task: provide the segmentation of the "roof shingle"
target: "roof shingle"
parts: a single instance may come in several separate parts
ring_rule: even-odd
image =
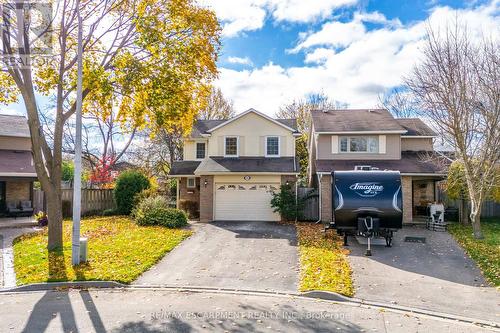
[[[24,137],[28,138],[30,137],[30,133],[27,121],[27,119],[23,116],[0,114],[0,136],[20,137]]]
[[[399,118],[395,120],[403,127],[409,132],[402,135],[404,136],[437,136],[437,134],[419,118]]]

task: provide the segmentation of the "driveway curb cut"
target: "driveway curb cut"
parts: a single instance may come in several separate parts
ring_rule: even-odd
[[[479,319],[418,308],[407,307],[400,305],[354,298],[350,298],[334,292],[324,291],[293,292],[228,288],[208,287],[179,286],[167,285],[126,285],[118,282],[110,281],[83,281],[79,282],[56,282],[32,284],[11,288],[0,289],[0,294],[11,293],[39,291],[56,291],[59,289],[113,289],[130,290],[151,289],[201,293],[206,292],[231,294],[252,295],[256,296],[260,295],[312,299],[337,303],[347,303],[351,305],[368,306],[402,312],[407,312],[448,320],[458,321],[470,324],[497,329],[500,327],[500,323]]]

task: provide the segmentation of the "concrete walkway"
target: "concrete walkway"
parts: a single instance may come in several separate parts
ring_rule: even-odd
[[[73,290],[67,291],[21,293],[0,295],[0,302],[2,309],[1,332],[189,332],[392,332],[441,332],[445,333],[476,332],[492,332],[476,325],[405,312],[386,310],[356,305],[344,304],[293,297],[212,293],[208,292],[200,293],[159,290]]]
[[[447,232],[433,232],[420,227],[406,227],[395,234],[393,247],[372,246],[372,257],[363,256],[367,246],[359,244],[354,238],[349,238],[351,254],[349,258],[352,266],[357,298],[397,304],[499,322],[500,318],[500,312],[495,310],[500,308],[500,293],[494,288],[489,286],[482,276],[480,271],[475,264]],[[403,241],[406,236],[425,237],[427,243],[412,243]]]
[[[16,218],[10,217],[4,217],[0,218],[0,229],[9,228],[19,228],[24,227],[28,228],[30,227],[37,226],[37,221],[32,217],[20,217]]]
[[[40,229],[34,228],[2,228],[0,231],[0,288],[5,288],[12,287],[16,286],[16,278],[14,268],[14,259],[12,245],[13,240],[17,237],[23,234],[28,233],[35,232]]]
[[[216,222],[211,224],[201,223],[192,224],[196,231],[194,235],[182,243],[164,258],[154,267],[142,275],[134,284],[156,285],[202,286],[262,290],[287,291],[296,292],[298,287],[298,272],[299,268],[297,243],[295,227],[291,225],[283,225],[272,222]]]

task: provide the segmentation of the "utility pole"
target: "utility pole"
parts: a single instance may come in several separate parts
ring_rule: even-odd
[[[72,242],[72,265],[74,266],[80,264],[80,230],[81,208],[81,173],[82,137],[82,87],[83,65],[82,56],[83,52],[82,37],[83,31],[82,20],[79,7],[80,1],[76,1],[78,20],[78,35],[77,68],[77,78],[76,123],[75,154],[74,158],[73,211]]]

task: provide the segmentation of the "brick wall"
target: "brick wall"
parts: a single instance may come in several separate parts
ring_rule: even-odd
[[[322,222],[332,222],[332,198],[331,183],[332,179],[331,175],[323,175],[321,179],[321,183],[320,187],[321,193],[321,218]]]
[[[297,180],[297,177],[293,175],[282,175],[281,178],[281,185],[286,184],[286,182],[290,182],[288,183],[292,186],[292,190],[295,191],[295,184]]]
[[[195,188],[187,188],[187,178],[179,178],[179,208],[187,211],[190,219],[197,219],[199,216],[200,189],[200,182],[199,178],[196,178],[196,184]]]
[[[12,202],[19,203],[19,201],[30,200],[31,182],[27,181],[6,181],[6,202]]]
[[[403,223],[412,223],[413,219],[412,216],[413,216],[412,193],[413,192],[412,187],[412,177],[410,176],[402,176],[402,184],[403,206]]]
[[[213,200],[214,176],[202,176],[200,179],[200,222],[209,222],[213,220]],[[205,181],[207,183],[205,186]]]

